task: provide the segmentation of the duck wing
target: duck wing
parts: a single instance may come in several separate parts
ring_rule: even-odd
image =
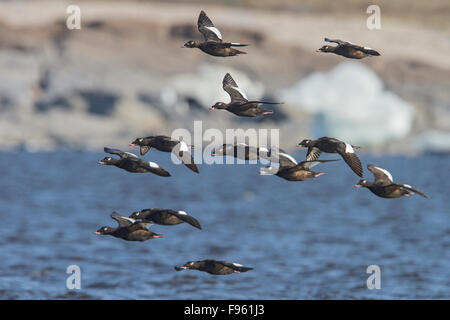
[[[330,160],[319,160],[307,161],[303,161],[300,163],[299,164],[300,167],[306,170],[310,170],[313,167],[321,163],[337,161],[339,161],[339,159],[334,159]]]
[[[193,217],[187,214],[186,212],[182,211],[177,211],[173,210],[172,212],[169,212],[185,222],[201,230],[202,228],[199,222]]]
[[[318,159],[322,152],[319,148],[313,147],[309,147],[308,150],[306,157],[306,160],[309,161],[313,161]]]
[[[385,169],[375,165],[368,165],[367,167],[369,171],[373,173],[375,179],[374,183],[381,186],[386,186],[392,184],[393,184],[393,178],[391,174]]]
[[[240,89],[234,80],[228,72],[223,79],[223,90],[227,92],[230,96],[232,104],[234,102],[246,103],[248,100],[247,96],[244,91]]]
[[[199,16],[197,24],[199,32],[202,34],[206,41],[222,42],[222,35],[218,28],[216,28],[212,22],[203,10],[202,10]]]
[[[136,160],[138,160],[139,159],[137,155],[134,154],[129,152],[124,152],[118,149],[108,148],[109,147],[104,147],[104,152],[117,155],[121,158]]]

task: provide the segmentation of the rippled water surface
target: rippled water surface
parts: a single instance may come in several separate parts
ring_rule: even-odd
[[[131,174],[113,167],[99,166],[95,162],[105,156],[100,153],[64,151],[47,153],[0,153],[1,175],[0,211],[1,222],[0,299],[311,299],[372,299],[450,298],[450,263],[449,156],[399,157],[362,157],[362,162],[382,165],[392,173],[396,181],[410,184],[430,195],[429,201],[419,196],[392,200],[378,198],[366,190],[352,188],[359,179],[342,161],[313,168],[327,173],[317,179],[304,182],[288,182],[273,176],[258,176],[259,165],[200,165],[200,176],[183,167],[171,164],[168,154],[152,151],[145,157],[158,162],[171,172],[172,178],[163,178],[149,174]],[[109,216],[113,209],[124,215],[148,207],[172,208],[186,211],[198,219],[203,227],[202,231],[185,224],[174,226],[152,226],[155,232],[164,234],[165,238],[139,243],[93,234],[100,226],[116,224]],[[204,258],[223,259],[254,267],[250,272],[225,276],[215,276],[195,271],[175,272],[172,266]],[[81,268],[81,290],[71,291],[66,288],[66,267],[74,264]],[[373,263],[381,267],[381,290],[368,290],[366,268]],[[294,155],[299,159],[305,155],[300,152]]]

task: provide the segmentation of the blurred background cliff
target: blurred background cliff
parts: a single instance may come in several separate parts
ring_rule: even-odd
[[[281,147],[289,149],[305,137],[333,136],[360,145],[373,152],[398,153],[450,152],[450,4],[448,0],[355,1],[349,0],[335,2],[310,0],[302,1],[287,0],[157,1],[81,1],[0,1],[0,149],[54,150],[60,148],[99,150],[106,145],[117,146],[126,145],[136,137],[156,133],[170,135],[173,129],[182,127],[192,129],[194,120],[203,120],[203,128],[280,128]],[[284,105],[274,107],[276,114],[258,119],[241,119],[227,112],[207,110],[216,102],[229,100],[222,88],[222,77],[229,72],[252,99],[284,101]],[[230,58],[214,58],[194,49],[180,49],[187,40],[200,39],[196,24],[199,12],[203,9],[222,32],[225,40],[252,44],[244,50],[249,54]],[[374,48],[381,53],[381,57],[352,61],[336,55],[315,53],[322,46],[324,37],[337,38]],[[68,30],[66,26],[66,7],[76,3],[81,9],[81,30]],[[381,7],[381,30],[369,30],[366,26],[367,6],[375,3]]]

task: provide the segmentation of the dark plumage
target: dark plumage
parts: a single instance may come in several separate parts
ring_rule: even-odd
[[[95,234],[102,235],[109,235],[129,241],[145,241],[150,239],[159,238],[163,237],[163,235],[154,233],[147,229],[153,224],[146,222],[140,222],[133,219],[128,218],[121,216],[114,212],[110,217],[118,222],[118,227],[114,228],[106,226],[101,227]]]
[[[299,147],[307,147],[308,151],[306,157],[307,161],[317,160],[322,152],[329,153],[337,153],[341,155],[344,160],[357,175],[361,177],[363,176],[363,171],[362,167],[361,162],[355,153],[353,148],[358,149],[359,147],[351,145],[345,142],[339,140],[335,138],[323,137],[316,140],[305,139],[296,146]]]
[[[167,136],[160,135],[156,136],[151,136],[139,138],[135,139],[129,146],[140,146],[140,155],[145,155],[152,147],[160,151],[165,152],[170,152],[174,153],[177,157],[187,167],[194,172],[199,173],[199,171],[189,150],[192,146],[189,147],[184,141],[174,140]]]
[[[135,219],[141,219],[142,221],[149,222],[156,224],[165,225],[176,225],[185,222],[199,229],[202,229],[199,222],[194,218],[183,211],[179,211],[168,209],[151,208],[153,209],[144,209],[140,211],[135,212],[130,215],[130,218]]]
[[[385,198],[398,198],[404,196],[409,196],[417,193],[426,198],[429,198],[424,193],[418,190],[411,187],[410,185],[393,183],[393,179],[391,174],[386,170],[378,166],[372,165],[368,165],[367,167],[373,174],[375,178],[375,182],[370,182],[364,179],[359,181],[354,187],[364,187],[368,188],[371,192],[380,197]]]
[[[161,176],[166,177],[170,176],[170,173],[166,171],[156,163],[144,161],[144,160],[139,158],[135,155],[131,153],[121,151],[117,149],[113,149],[105,147],[104,150],[107,153],[119,155],[120,159],[116,159],[111,157],[106,157],[102,160],[98,162],[98,164],[107,165],[113,165],[120,168],[130,172],[137,173],[145,173],[149,172]]]
[[[253,147],[248,145],[244,143],[237,143],[233,144],[224,144],[220,147],[216,148],[212,151],[212,156],[229,156],[244,160],[258,160],[261,158],[268,159],[270,155],[270,151],[266,148],[260,147]]]
[[[323,172],[316,172],[309,170],[314,166],[320,163],[326,162],[337,161],[339,160],[322,160],[304,161],[299,163],[291,156],[286,153],[280,149],[278,153],[271,149],[271,154],[272,162],[274,158],[278,158],[279,167],[278,168],[270,166],[261,169],[260,172],[261,175],[275,175],[289,181],[303,181],[318,177],[324,174]]]
[[[205,40],[204,42],[194,41],[189,41],[184,44],[184,47],[189,48],[197,48],[210,55],[218,57],[222,57],[235,56],[239,54],[245,54],[247,53],[236,49],[231,47],[238,47],[247,46],[247,44],[234,43],[228,42],[223,42],[221,33],[214,25],[211,20],[207,17],[206,13],[202,10],[199,16],[197,24],[199,32],[202,34]]]
[[[234,273],[239,273],[248,271],[254,269],[252,268],[243,266],[239,264],[235,263],[231,263],[224,261],[220,261],[212,259],[206,259],[208,260],[196,261],[191,261],[179,267],[175,266],[175,271],[180,271],[186,269],[190,269],[202,271],[215,275],[226,275]]]
[[[221,110],[226,110],[236,115],[243,117],[254,117],[267,114],[272,114],[273,111],[264,109],[259,107],[260,104],[283,104],[281,103],[273,102],[253,101],[249,101],[245,93],[239,88],[234,80],[228,72],[223,79],[223,89],[229,94],[231,99],[230,103],[218,102],[213,106],[209,109],[212,110],[218,109]]]
[[[333,40],[326,38],[324,40],[327,42],[337,43],[337,46],[324,45],[324,46],[317,50],[317,52],[325,52],[325,53],[329,52],[349,58],[356,59],[361,59],[368,56],[380,56],[380,53],[370,48],[357,45],[344,41],[335,39]]]

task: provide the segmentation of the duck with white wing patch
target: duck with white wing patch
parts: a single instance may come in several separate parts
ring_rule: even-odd
[[[385,198],[398,198],[404,196],[408,196],[412,195],[416,193],[426,198],[429,198],[424,193],[406,184],[402,184],[394,183],[392,175],[385,169],[379,166],[373,165],[368,165],[367,167],[373,174],[375,178],[375,182],[371,182],[364,179],[359,181],[354,187],[364,187],[368,188],[371,192],[380,197]]]
[[[230,103],[219,102],[215,103],[209,110],[225,110],[230,112],[238,116],[245,117],[255,117],[263,115],[272,114],[273,111],[262,108],[258,105],[265,104],[284,104],[279,102],[250,101],[244,91],[238,87],[237,83],[234,80],[228,72],[223,79],[223,90],[228,93],[231,99]]]
[[[341,155],[344,160],[357,175],[361,177],[363,176],[363,171],[360,159],[359,159],[354,150],[355,149],[359,149],[360,147],[351,145],[351,144],[341,141],[335,138],[323,137],[316,140],[305,139],[300,142],[296,147],[305,147],[309,149],[306,156],[306,160],[309,161],[317,160],[322,152],[329,153],[337,153]]]

